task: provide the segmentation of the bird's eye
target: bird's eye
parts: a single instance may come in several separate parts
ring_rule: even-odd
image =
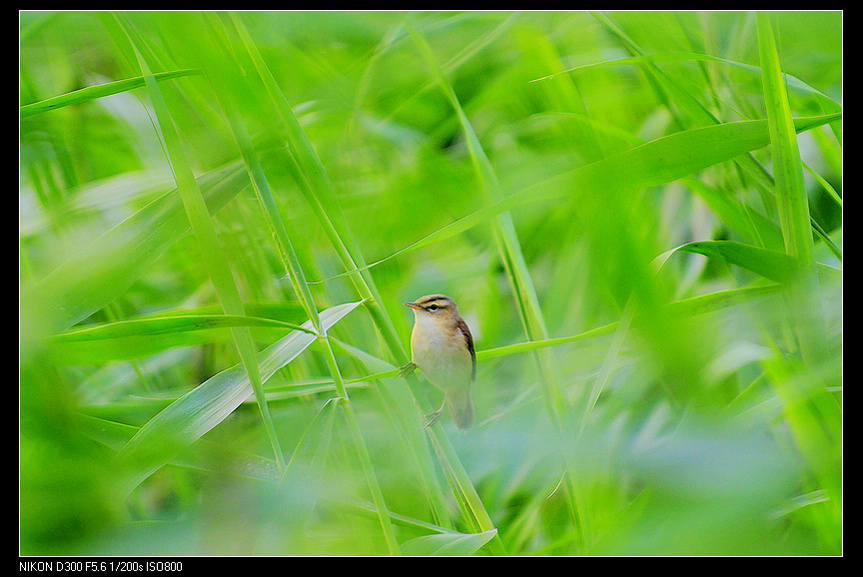
[[[438,310],[439,308],[437,304],[432,304],[427,307],[427,310],[434,312]]]

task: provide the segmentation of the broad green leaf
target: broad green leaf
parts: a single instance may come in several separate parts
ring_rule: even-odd
[[[612,194],[669,183],[754,150],[762,148],[771,143],[767,120],[732,122],[678,132],[646,143],[624,152],[557,176],[514,194],[494,208],[498,210],[533,201],[570,197],[576,199],[581,194]],[[794,127],[799,132],[808,130],[839,118],[839,113],[822,116],[794,119]]]
[[[188,446],[221,422],[254,392],[244,365],[238,364],[215,375],[164,409],[142,427],[120,452],[121,458],[133,465],[136,471],[135,484],[160,467],[183,447]],[[304,331],[293,331],[257,354],[257,359],[262,381],[266,381],[278,370],[293,360],[319,337]],[[320,314],[322,325],[328,329],[357,307],[361,301],[331,307]],[[304,329],[312,330],[312,323],[308,321],[303,324]]]
[[[402,544],[402,551],[404,555],[423,556],[466,556],[473,555],[494,537],[497,533],[497,529],[492,529],[477,533],[458,533],[450,532],[424,536],[412,539]]]

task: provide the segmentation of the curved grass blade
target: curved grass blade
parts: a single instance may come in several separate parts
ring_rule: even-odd
[[[102,325],[71,330],[55,336],[57,342],[87,342],[127,337],[149,337],[182,332],[241,326],[277,327],[317,334],[314,330],[308,329],[302,326],[274,319],[248,316],[216,315],[173,315],[165,317],[151,317],[143,319],[133,319]]]
[[[277,328],[306,331],[315,334],[315,332],[299,325],[274,319],[249,316],[215,315],[179,315],[174,316],[127,320],[63,332],[52,337],[57,362],[61,364],[87,364],[143,358],[171,348],[204,344],[213,341],[212,332],[240,326]]]
[[[412,539],[402,544],[402,550],[406,555],[421,556],[470,556],[477,552],[497,534],[497,529],[491,529],[480,533],[459,533],[449,532],[423,536]]]
[[[20,118],[22,119],[67,106],[101,98],[143,87],[146,80],[141,76],[88,87],[37,102],[20,106]],[[154,79],[158,82],[201,73],[198,69],[184,69],[153,74]]]
[[[656,259],[656,263],[661,265],[673,252],[686,252],[700,254],[710,258],[718,259],[751,271],[765,278],[776,282],[785,284],[794,282],[796,270],[794,259],[786,253],[762,248],[734,241],[696,241],[678,247],[665,252]],[[816,263],[817,272],[825,277],[840,275],[841,271],[828,265]]]
[[[134,472],[132,489],[138,483],[167,462],[177,452],[190,445],[222,421],[250,396],[254,391],[244,365],[240,363],[215,375],[171,404],[146,423],[120,451],[120,458],[131,465]],[[302,325],[306,331],[293,331],[257,354],[257,363],[262,382],[266,381],[278,370],[293,360],[319,337],[311,332],[313,328],[311,321],[307,321]],[[319,314],[322,325],[328,329],[357,307],[362,301],[333,306]]]
[[[791,282],[794,273],[793,260],[785,253],[757,247],[733,241],[698,241],[683,245],[673,250],[677,251],[701,254],[710,258],[719,259],[749,270],[766,278],[781,283]]]

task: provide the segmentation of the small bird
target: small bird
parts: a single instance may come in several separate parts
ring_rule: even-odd
[[[412,332],[411,339],[412,365],[419,368],[430,382],[445,393],[444,402],[438,410],[427,416],[429,426],[437,420],[445,405],[449,403],[453,420],[459,429],[467,429],[471,427],[474,417],[473,407],[470,395],[470,385],[476,374],[476,359],[472,335],[467,325],[460,315],[456,304],[450,297],[440,294],[432,294],[421,297],[414,302],[403,304],[414,309],[415,323]]]

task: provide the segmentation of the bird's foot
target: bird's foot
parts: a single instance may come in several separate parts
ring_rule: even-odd
[[[424,428],[427,428],[433,425],[439,418],[444,407],[441,408],[428,414],[424,416],[425,421]]]
[[[406,364],[400,368],[398,375],[400,377],[404,377],[413,372],[417,369],[417,365],[411,361]]]
[[[440,407],[440,408],[424,416],[426,420],[423,428],[428,428],[436,422],[440,416],[446,404],[447,399],[445,394],[443,402]]]

